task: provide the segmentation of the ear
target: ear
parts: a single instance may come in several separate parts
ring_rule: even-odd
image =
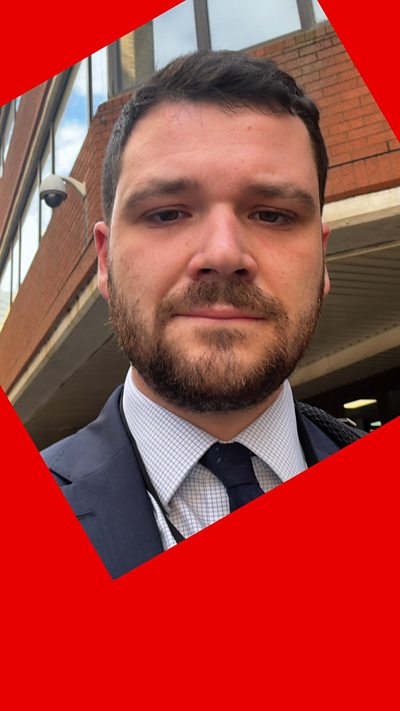
[[[330,229],[327,224],[323,223],[322,226],[322,242],[324,257],[325,257],[327,250],[330,233]],[[324,297],[329,293],[330,289],[330,280],[326,265],[324,267]]]
[[[109,229],[105,222],[97,222],[94,227],[94,237],[98,260],[98,288],[103,297],[107,300],[109,296],[108,291],[108,259],[107,261],[109,242]]]

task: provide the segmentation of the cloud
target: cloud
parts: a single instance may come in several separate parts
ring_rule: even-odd
[[[56,174],[61,175],[69,175],[85,139],[87,132],[87,124],[73,119],[60,125],[56,131],[55,142],[55,160]]]

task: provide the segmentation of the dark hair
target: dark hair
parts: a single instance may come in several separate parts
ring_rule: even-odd
[[[103,169],[103,208],[106,221],[110,222],[120,170],[121,157],[128,139],[136,123],[153,107],[167,101],[180,101],[209,103],[218,105],[231,110],[240,107],[265,108],[274,113],[289,113],[300,118],[307,128],[313,147],[318,174],[321,211],[323,205],[328,163],[327,151],[319,126],[319,110],[313,101],[305,95],[290,75],[278,68],[271,59],[252,57],[244,53],[229,51],[213,51],[203,50],[175,59],[155,74],[137,90],[135,94],[123,108],[111,134],[105,157]]]

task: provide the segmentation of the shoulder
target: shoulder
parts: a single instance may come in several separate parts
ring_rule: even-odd
[[[55,444],[43,451],[42,455],[65,497],[112,577],[118,577],[160,553],[163,549],[152,507],[134,451],[120,414],[119,404],[122,388],[118,388],[110,397],[97,419],[75,434]]]
[[[307,421],[312,423],[328,436],[340,448],[344,447],[360,439],[368,433],[357,428],[356,425],[349,420],[344,420],[335,418],[324,410],[301,402],[297,402],[297,407],[301,414]]]
[[[123,386],[119,386],[112,394],[95,420],[74,434],[53,444],[41,452],[42,457],[60,485],[66,484],[90,475],[101,469],[122,451],[129,447],[130,443],[121,419],[119,409],[119,402]]]

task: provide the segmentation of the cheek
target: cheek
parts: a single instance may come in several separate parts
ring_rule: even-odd
[[[136,290],[138,283],[138,273],[137,266],[123,255],[118,257],[119,258],[114,257],[112,263],[112,273],[114,281],[119,289],[126,294]]]
[[[138,247],[133,253],[129,248],[118,253],[113,260],[113,275],[119,286],[127,298],[138,300],[145,309],[155,310],[163,299],[178,288],[180,281],[181,270],[176,260],[165,249],[145,249]]]
[[[319,292],[323,271],[323,265],[322,252],[306,250],[299,250],[295,253],[293,249],[288,249],[283,252],[271,254],[267,265],[263,268],[265,289],[278,298],[284,307],[290,312],[295,312],[302,309],[306,303],[314,300]]]

